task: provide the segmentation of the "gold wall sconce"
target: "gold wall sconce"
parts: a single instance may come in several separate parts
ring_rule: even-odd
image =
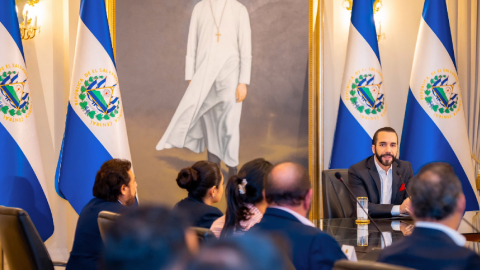
[[[27,40],[32,39],[36,36],[38,30],[38,34],[40,31],[40,26],[37,25],[37,15],[34,8],[35,4],[38,4],[40,0],[27,0],[27,2],[23,10],[23,17],[24,21],[20,24],[20,29],[21,37],[23,40]]]
[[[374,4],[373,5],[374,18],[377,35],[377,40],[385,39],[385,33],[382,33],[382,29],[381,25],[384,15],[383,5],[382,0],[375,0]],[[354,0],[344,0],[342,4],[342,6],[346,9],[351,12],[352,11],[353,3]]]

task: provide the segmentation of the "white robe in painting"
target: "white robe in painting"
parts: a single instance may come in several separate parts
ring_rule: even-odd
[[[251,69],[251,32],[248,12],[245,6],[235,0],[201,0],[194,8],[190,24],[186,60],[186,79],[191,81],[165,133],[156,147],[157,151],[174,147],[181,148],[187,148],[197,153],[203,152],[206,146],[209,152],[217,156],[229,167],[234,167],[238,166],[239,144],[239,126],[241,115],[242,103],[236,103],[236,89],[239,83],[249,84]],[[212,5],[216,20],[218,25],[226,2],[225,10],[219,31],[221,35],[217,43],[217,32],[212,13],[210,3]]]

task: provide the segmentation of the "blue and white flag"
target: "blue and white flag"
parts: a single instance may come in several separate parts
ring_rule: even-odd
[[[104,0],[82,0],[81,4],[76,49],[64,137],[57,167],[56,177],[57,191],[59,195],[68,200],[78,214],[83,208],[93,197],[92,190],[97,172],[105,161],[115,158],[131,160],[122,102],[111,41]]]
[[[371,145],[373,136],[378,129],[389,125],[385,95],[385,89],[383,85],[383,77],[373,15],[373,0],[355,0],[353,3],[347,53],[341,91],[341,95],[331,159],[329,168],[347,168],[373,154]]]
[[[420,168],[428,163],[438,161],[446,162],[452,165],[462,184],[467,203],[466,207],[467,211],[479,210],[477,199],[472,187],[475,183],[474,172],[470,154],[470,149],[457,72],[446,2],[445,0],[426,0],[420,25],[410,82],[401,145],[400,158],[411,162],[414,172],[418,172]]]
[[[0,42],[1,46],[0,55],[0,205],[21,208],[28,213],[41,237],[45,241],[53,234],[54,226],[51,212],[47,198],[47,189],[36,127],[34,108],[34,103],[31,96],[22,43],[14,0],[2,0],[0,4]]]

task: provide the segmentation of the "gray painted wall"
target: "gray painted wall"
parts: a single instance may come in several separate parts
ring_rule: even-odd
[[[187,195],[185,191],[180,189],[175,182],[176,175],[181,168],[191,165],[197,160],[206,159],[206,153],[196,154],[186,149],[172,149],[156,151],[155,147],[166,129],[187,87],[187,83],[184,79],[185,61],[188,28],[192,9],[198,1],[192,0],[150,0],[136,1],[118,0],[116,9],[117,27],[117,67],[124,106],[134,171],[137,177],[140,202],[161,203],[172,205]],[[251,84],[248,88],[248,94],[243,106],[240,128],[240,166],[251,159],[262,157],[274,163],[289,160],[308,166],[308,1],[288,0],[240,0],[249,10],[252,32],[253,60]],[[218,207],[224,212],[225,202],[223,198]]]

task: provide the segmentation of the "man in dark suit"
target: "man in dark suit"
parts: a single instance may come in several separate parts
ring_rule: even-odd
[[[457,230],[464,213],[466,202],[461,183],[456,175],[452,166],[446,163],[430,163],[423,167],[415,178],[413,178],[408,190],[411,197],[410,212],[415,221],[415,228],[411,235],[406,237],[386,248],[380,254],[378,261],[422,270],[423,269],[480,269],[480,257],[473,251],[464,247],[465,243],[465,237],[458,233]]]
[[[310,208],[312,197],[312,191],[308,174],[305,169],[301,165],[292,163],[283,163],[274,167],[265,180],[265,196],[268,203],[268,207],[260,223],[255,226],[249,231],[263,233],[268,233],[275,238],[283,240],[289,244],[283,249],[291,248],[283,251],[289,255],[294,265],[297,270],[312,269],[332,269],[335,262],[340,259],[346,259],[337,242],[329,235],[314,227],[314,224],[307,218]]]
[[[374,155],[358,163],[353,165],[349,168],[348,179],[349,186],[356,197],[368,197],[368,206],[369,214],[373,217],[390,217],[408,213],[407,205],[409,200],[405,190],[413,174],[412,166],[409,162],[396,159],[398,151],[398,137],[394,129],[389,127],[384,127],[375,132],[372,142],[372,151]]]
[[[97,221],[98,215],[101,211],[108,211],[118,213],[135,203],[136,192],[137,184],[132,170],[130,161],[117,159],[113,159],[104,163],[101,167],[96,176],[93,191],[94,198],[83,208],[78,220],[75,234],[73,247],[65,270],[98,269],[98,264],[104,245],[100,233]]]

